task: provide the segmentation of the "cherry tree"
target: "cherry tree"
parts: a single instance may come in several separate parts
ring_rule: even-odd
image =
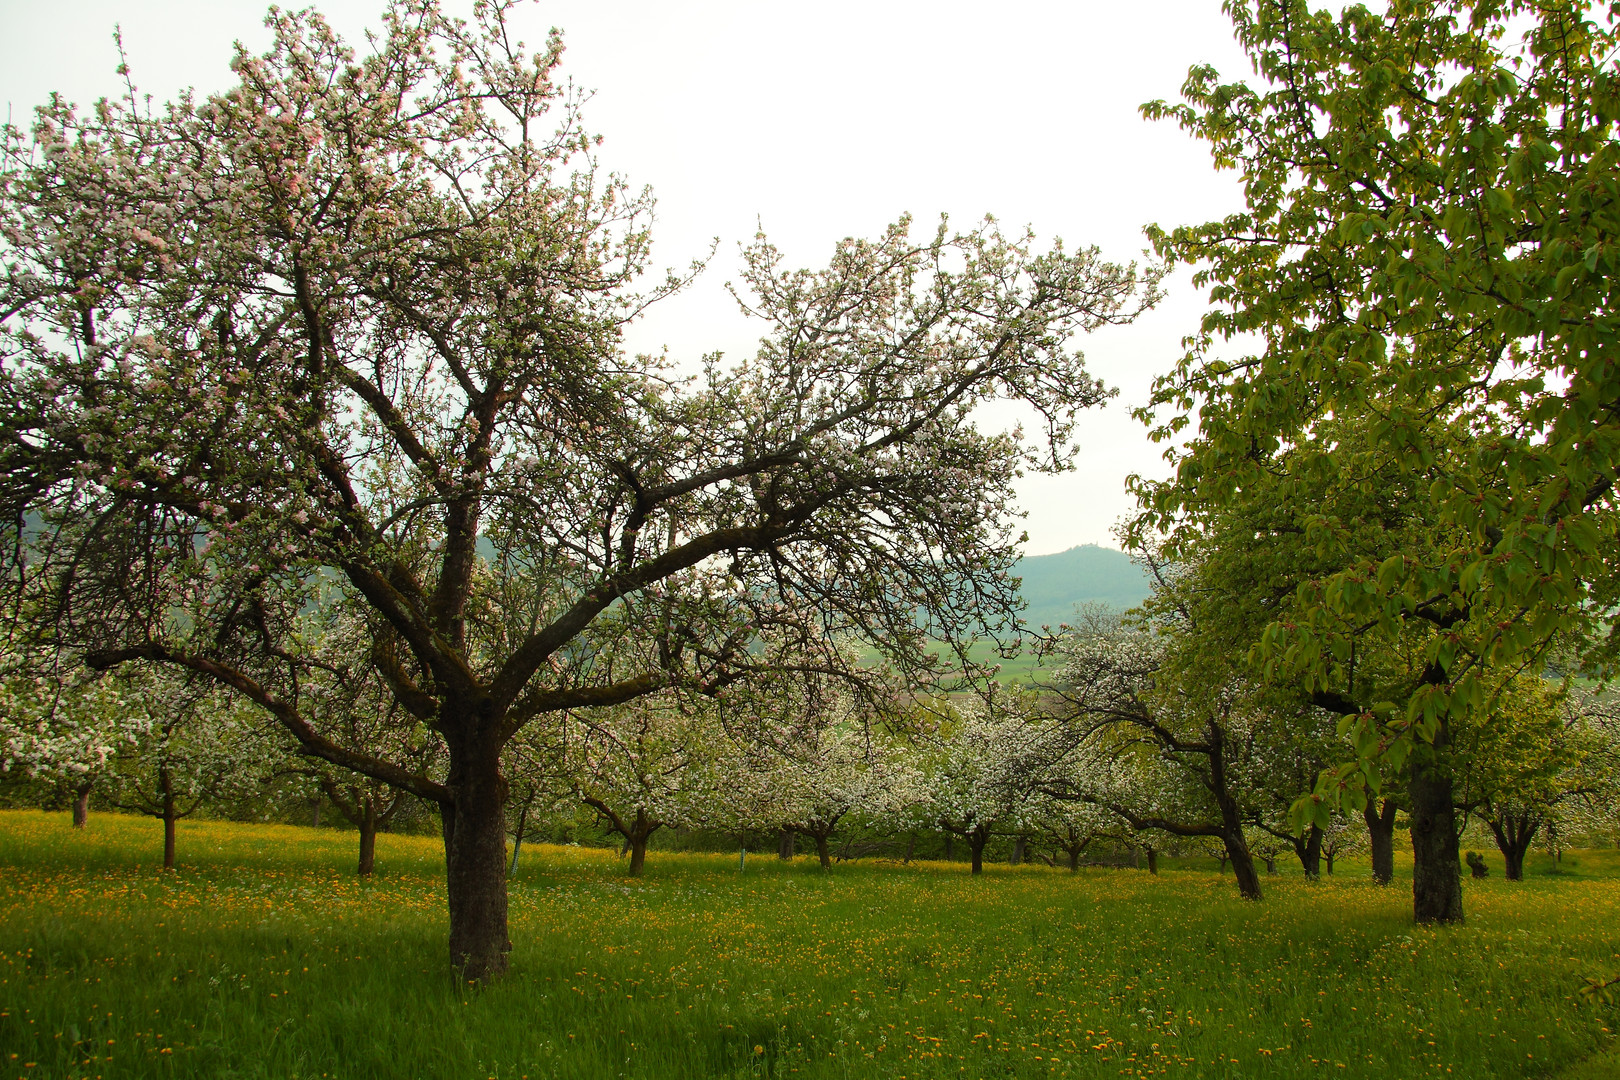
[[[444,822],[451,965],[475,980],[504,971],[507,955],[504,747],[528,725],[676,687],[711,695],[763,671],[751,640],[768,629],[810,661],[838,667],[836,642],[871,642],[906,680],[928,682],[939,670],[927,641],[1017,636],[1015,476],[1070,467],[1076,413],[1108,396],[1071,343],[1075,333],[1127,320],[1157,296],[1155,275],[983,224],[914,236],[905,218],[874,239],[839,242],[825,270],[795,271],[763,236],[743,250],[737,294],[763,335],[756,355],[683,367],[622,352],[623,327],[681,280],[637,284],[649,264],[651,198],[598,168],[576,94],[558,78],[559,36],[532,54],[508,32],[506,2],[479,4],[470,23],[443,16],[434,0],[392,0],[368,54],[356,55],[316,13],[271,11],[269,52],[236,54],[232,90],[148,108],[135,92],[82,113],[57,97],[38,110],[30,132],[6,128],[1,179],[0,498],[8,522],[31,522],[27,557],[7,566],[6,587],[58,644],[102,668],[137,661],[183,667],[257,702],[311,754],[438,804]],[[376,618],[375,656],[405,723],[433,727],[448,751],[442,773],[343,746],[320,733],[293,701],[296,616],[322,578],[340,579]],[[981,430],[973,414],[991,399],[1018,401],[1035,422],[1011,433]]]

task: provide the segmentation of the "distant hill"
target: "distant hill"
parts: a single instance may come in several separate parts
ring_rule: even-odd
[[[1035,629],[1046,623],[1054,627],[1069,620],[1078,604],[1100,602],[1120,610],[1140,604],[1150,593],[1149,575],[1126,553],[1089,543],[1054,554],[1021,558],[1013,572],[1022,578],[1021,591],[1028,605],[1024,618]]]

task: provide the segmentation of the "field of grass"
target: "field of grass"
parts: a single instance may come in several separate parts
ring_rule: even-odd
[[[512,890],[513,973],[489,988],[460,985],[447,974],[441,851],[432,839],[380,836],[375,880],[356,881],[352,834],[284,826],[182,823],[178,872],[158,871],[159,831],[150,821],[99,814],[77,835],[62,814],[0,812],[0,1077],[534,1078],[873,1077],[1451,1077],[1612,1076],[1609,1012],[1577,999],[1582,976],[1620,970],[1620,860],[1615,852],[1576,853],[1559,876],[1533,864],[1526,883],[1469,883],[1466,926],[1437,930],[1412,927],[1405,888],[1377,889],[1355,865],[1319,885],[1280,873],[1259,905],[1238,901],[1229,876],[1193,869],[1146,871],[992,867],[976,880],[959,865],[841,864],[825,875],[804,857],[791,864],[751,856],[741,872],[735,855],[654,854],[642,880],[627,880],[611,851],[528,846]]]

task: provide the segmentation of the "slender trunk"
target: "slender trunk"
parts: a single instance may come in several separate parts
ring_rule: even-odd
[[[76,789],[72,810],[72,823],[74,828],[79,829],[85,828],[88,820],[89,800],[92,787],[92,782],[85,782]]]
[[[794,830],[787,828],[783,828],[780,833],[778,856],[781,861],[791,861],[794,856],[794,852],[796,835]]]
[[[1437,729],[1432,749],[1425,748],[1421,759],[1414,762],[1409,786],[1411,831],[1414,860],[1413,878],[1414,918],[1418,923],[1461,922],[1463,915],[1458,837],[1455,822],[1452,778],[1443,759],[1448,741],[1447,729],[1443,720]]]
[[[1136,845],[1131,845],[1133,864],[1133,868],[1140,869],[1142,853],[1140,847]]]
[[[312,801],[312,828],[319,828],[323,801],[321,797],[317,796]]]
[[[818,833],[814,836],[820,867],[824,870],[831,870],[831,862],[829,844],[829,837],[827,833]]]
[[[520,851],[526,827],[526,819],[531,800],[526,800],[521,807],[519,819],[513,842],[513,849],[508,876],[514,875],[518,865]]]
[[[164,855],[163,868],[168,871],[175,868],[176,824],[178,815],[171,774],[166,767],[159,770],[159,788],[162,800],[161,815],[164,825]]]
[[[1019,835],[1015,840],[1010,859],[1010,865],[1017,866],[1024,862],[1025,837]]]
[[[1241,897],[1259,901],[1262,897],[1262,890],[1246,840],[1237,804],[1230,794],[1226,783],[1224,753],[1225,731],[1212,718],[1208,725],[1211,746],[1209,787],[1222,814],[1222,841],[1226,852],[1232,863]]]
[[[983,867],[983,851],[988,839],[988,833],[976,829],[969,838],[971,849],[971,873],[976,875],[982,873]]]
[[[1369,799],[1362,811],[1369,833],[1373,879],[1377,884],[1386,885],[1393,880],[1393,838],[1397,809],[1393,800],[1385,798],[1380,807],[1377,800]]]
[[[362,803],[358,823],[360,838],[358,868],[358,875],[363,878],[372,876],[374,867],[377,826],[377,814],[374,800],[368,796]]]
[[[1262,854],[1266,867],[1266,871],[1268,875],[1274,875],[1277,873],[1275,861],[1275,853],[1269,851]]]
[[[1081,851],[1079,847],[1071,847],[1067,850],[1068,858],[1068,865],[1071,873],[1077,873],[1079,867],[1079,863]]]
[[[500,743],[484,734],[452,740],[448,788],[454,793],[453,801],[442,805],[447,863],[447,889],[450,923],[450,962],[468,981],[482,981],[505,972],[511,946],[508,938],[505,843],[507,833],[504,809],[508,786],[499,766]],[[455,717],[460,733],[492,727],[469,718]]]
[[[1158,854],[1155,848],[1150,845],[1145,848],[1149,873],[1155,877],[1158,873]]]
[[[1322,858],[1325,866],[1326,875],[1333,876],[1333,871],[1335,856],[1332,851],[1324,851]]]

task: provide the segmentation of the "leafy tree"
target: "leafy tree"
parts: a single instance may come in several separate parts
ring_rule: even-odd
[[[1408,791],[1417,859],[1413,907],[1419,921],[1462,918],[1446,757],[1452,719],[1485,706],[1493,666],[1525,664],[1615,603],[1613,486],[1620,463],[1620,367],[1615,364],[1616,197],[1619,193],[1615,52],[1620,9],[1570,0],[1390,3],[1381,13],[1351,5],[1336,16],[1299,0],[1234,0],[1225,6],[1260,81],[1223,83],[1211,67],[1192,68],[1179,106],[1151,102],[1147,115],[1171,118],[1208,143],[1217,165],[1242,171],[1247,208],[1219,222],[1152,232],[1156,249],[1209,288],[1212,305],[1182,362],[1159,382],[1144,415],[1166,439],[1199,417],[1197,435],[1176,451],[1177,479],[1148,493],[1146,518],[1172,535],[1274,474],[1279,456],[1290,456],[1289,478],[1342,473],[1332,420],[1359,420],[1400,486],[1432,496],[1436,526],[1430,546],[1354,558],[1325,576],[1263,642],[1263,653],[1320,688],[1339,691],[1352,638],[1379,636],[1389,648],[1420,650],[1412,693],[1343,701],[1364,753],[1381,757],[1397,742],[1416,746]],[[1321,816],[1342,792],[1358,803],[1367,789],[1349,768],[1328,777],[1311,813]],[[1311,541],[1330,541],[1338,523],[1326,512],[1307,525]],[[1216,356],[1223,343],[1241,355]]]
[[[763,237],[745,250],[739,296],[763,325],[759,353],[732,365],[712,356],[693,374],[619,348],[624,325],[680,281],[633,289],[648,262],[650,198],[597,168],[575,94],[556,80],[560,38],[530,56],[508,33],[505,2],[477,6],[472,24],[443,17],[433,0],[393,0],[369,55],[356,56],[315,13],[271,12],[274,45],[261,57],[238,49],[233,90],[150,110],[134,94],[81,114],[58,98],[39,109],[31,133],[6,129],[0,212],[4,370],[0,382],[0,502],[8,522],[29,522],[28,554],[4,575],[17,603],[46,604],[50,633],[100,667],[140,660],[184,667],[256,701],[313,755],[438,804],[445,826],[451,964],[476,979],[507,966],[504,748],[527,725],[677,687],[716,695],[768,666],[750,643],[768,629],[804,662],[844,669],[835,653],[850,636],[869,640],[910,680],[937,675],[927,640],[1016,635],[1014,476],[1069,466],[1076,412],[1107,396],[1070,343],[1075,332],[1128,320],[1156,295],[1154,275],[1001,233],[993,222],[913,240],[904,219],[874,241],[842,241],[824,271],[790,271]],[[448,750],[442,775],[344,747],[321,735],[293,703],[292,635],[305,601],[323,578],[339,579],[376,617],[374,653],[406,723],[433,727]],[[1022,402],[1038,419],[1034,436],[983,433],[970,417],[994,398]]]
[[[1563,807],[1590,796],[1605,797],[1616,766],[1613,747],[1602,728],[1590,722],[1587,694],[1571,696],[1565,688],[1537,676],[1519,675],[1494,695],[1494,709],[1458,737],[1459,803],[1487,826],[1505,860],[1505,877],[1511,881],[1522,880],[1524,858],[1543,829],[1557,826]]]
[[[999,827],[1026,833],[1034,823],[1029,816],[1043,780],[1065,752],[1068,740],[1061,729],[1037,722],[1023,697],[1003,689],[986,696],[937,705],[941,717],[934,735],[923,738],[916,758],[925,797],[917,802],[918,810],[933,826],[968,842],[972,874],[982,874],[984,849]]]

